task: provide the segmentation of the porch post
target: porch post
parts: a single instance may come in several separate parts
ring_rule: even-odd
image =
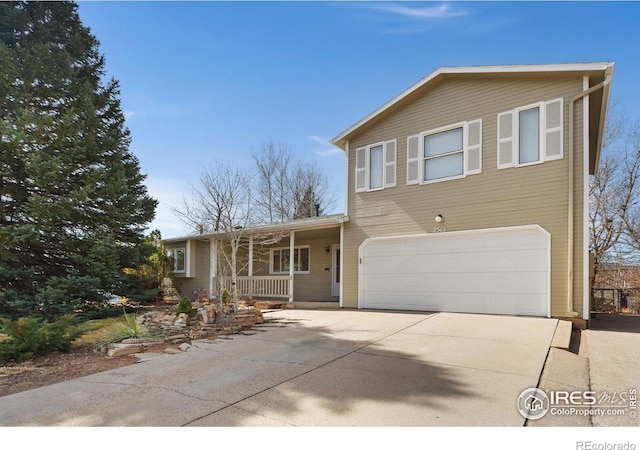
[[[295,236],[295,232],[290,230],[290,243],[289,266],[290,264],[289,273],[289,302],[293,302],[294,280],[294,256]]]
[[[209,289],[209,297],[210,301],[213,297],[214,287],[214,280],[217,276],[217,241],[212,238],[209,242]]]
[[[253,235],[249,235],[249,247],[248,252],[249,250],[248,261],[248,276],[251,277],[253,276],[253,249],[254,251],[253,244]],[[253,280],[248,280],[249,286],[249,292],[248,292],[250,297],[253,298]]]
[[[249,257],[248,266],[248,275],[249,277],[253,276],[253,250],[254,252],[253,243],[253,235],[249,237],[249,254],[248,259]]]

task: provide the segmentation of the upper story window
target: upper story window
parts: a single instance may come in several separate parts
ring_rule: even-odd
[[[532,108],[518,111],[518,162],[520,165],[538,162],[540,159],[539,137],[540,133],[540,107]]]
[[[423,181],[426,182],[464,176],[464,170],[463,127],[457,127],[449,130],[427,135],[423,138],[424,173]]]
[[[295,274],[301,274],[310,273],[309,259],[310,253],[310,247],[307,246],[294,247],[294,251],[293,260],[290,256],[290,248],[287,247],[271,249],[270,252],[270,274],[289,274],[291,262],[293,262],[293,269]]]
[[[381,142],[356,149],[356,192],[372,191],[392,187],[396,185],[396,139],[391,141]]]
[[[482,169],[482,126],[481,119],[427,131],[407,138],[407,184],[422,184],[445,181],[480,173]]]
[[[173,272],[176,273],[184,273],[186,270],[186,248],[175,248],[167,250],[167,255],[171,257],[174,263],[174,267]]]
[[[545,101],[521,107],[498,114],[498,169],[530,165],[563,158],[563,98]]]

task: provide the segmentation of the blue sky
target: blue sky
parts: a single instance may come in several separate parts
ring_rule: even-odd
[[[339,199],[331,212],[343,212],[344,154],[329,143],[330,139],[440,66],[451,66],[609,61],[616,62],[612,94],[634,120],[640,116],[640,59],[637,52],[640,41],[640,3],[632,2],[79,2],[80,17],[98,39],[106,61],[107,75],[120,81],[122,105],[132,137],[131,151],[138,157],[151,195],[161,201],[152,228],[158,228],[166,239],[187,233],[167,208],[189,192],[189,183],[196,182],[202,167],[219,161],[250,169],[253,155],[266,140],[286,144],[300,161],[317,161],[324,168]]]

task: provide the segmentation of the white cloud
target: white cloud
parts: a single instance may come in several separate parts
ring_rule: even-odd
[[[342,149],[336,148],[326,148],[328,149],[321,150],[317,150],[316,153],[321,156],[330,156],[343,153]]]
[[[312,136],[307,136],[307,139],[311,140],[321,145],[326,145],[328,142],[328,140],[316,135],[310,135]]]
[[[124,115],[125,119],[130,119],[136,115],[137,114],[133,111],[127,111],[123,113],[125,114]]]
[[[326,157],[342,153],[342,150],[338,148],[331,144],[330,145],[329,139],[324,138],[316,135],[311,135],[306,138],[317,144],[321,148],[315,150],[315,153],[321,156]]]
[[[467,11],[455,9],[448,4],[443,4],[432,6],[419,7],[411,6],[405,6],[397,4],[385,4],[375,5],[370,8],[374,9],[389,12],[408,18],[421,19],[442,19],[465,16],[469,14]]]

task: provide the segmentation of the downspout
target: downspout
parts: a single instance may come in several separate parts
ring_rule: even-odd
[[[604,80],[588,89],[577,94],[570,99],[569,108],[569,147],[568,151],[569,169],[569,186],[568,209],[568,253],[567,257],[568,265],[568,288],[567,286],[568,312],[574,317],[580,314],[574,310],[573,292],[574,282],[574,208],[575,204],[574,195],[574,187],[575,183],[574,176],[574,128],[574,108],[577,101],[610,84],[612,77],[611,73],[607,71]]]

